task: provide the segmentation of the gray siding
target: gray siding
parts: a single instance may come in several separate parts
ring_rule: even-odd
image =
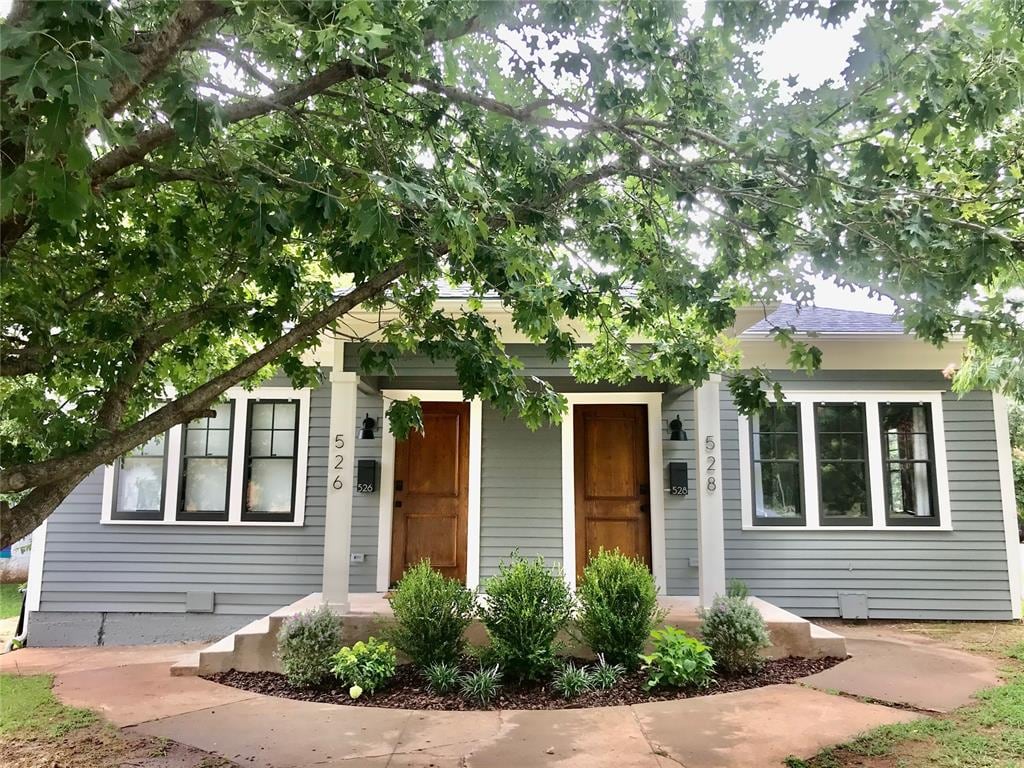
[[[942,397],[950,488],[953,531],[742,531],[741,526],[737,413],[727,389],[723,387],[721,400],[724,497],[726,526],[726,564],[728,577],[744,579],[754,594],[806,617],[838,617],[838,593],[865,593],[871,618],[946,619],[1009,619],[1011,614],[991,393],[978,391],[960,398],[948,392]],[[779,372],[789,387],[811,389],[947,389],[947,384],[939,375],[928,372],[823,372],[810,379]]]
[[[61,504],[48,521],[41,589],[40,612],[135,612],[184,613],[187,591],[214,591],[216,614],[247,616],[264,615],[321,588],[330,406],[330,384],[324,384],[311,392],[308,467],[304,526],[282,527],[100,524],[104,470],[96,470]]]
[[[354,493],[353,499],[351,553],[363,555],[363,563],[352,562],[350,566],[350,592],[376,592],[376,579],[380,497],[380,489],[375,494]],[[382,455],[382,445],[379,430],[383,428],[383,400],[381,396],[368,394],[360,390],[357,394],[357,431],[367,413],[377,421],[377,430],[373,440],[357,439],[354,450],[356,462],[360,459],[376,459],[378,463],[378,484],[380,480],[380,463]],[[351,487],[355,487],[354,467]]]
[[[562,563],[561,462],[561,432],[556,426],[531,431],[515,417],[504,419],[498,411],[484,407],[482,423],[481,511],[481,580],[494,575],[500,563],[514,550],[527,557],[543,556],[548,563]]]
[[[666,576],[667,595],[689,595],[697,593],[698,585],[697,557],[698,553],[697,530],[697,507],[695,451],[696,438],[693,408],[693,389],[674,391],[666,394],[663,400],[662,420],[663,450],[663,479],[665,518]],[[683,496],[674,496],[669,494],[668,462],[687,462],[689,494]],[[677,415],[681,418],[688,439],[684,441],[672,441],[668,439],[670,432],[667,425]]]

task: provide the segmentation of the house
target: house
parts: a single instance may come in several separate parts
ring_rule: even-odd
[[[502,326],[507,349],[568,397],[569,409],[561,425],[532,432],[477,401],[464,402],[451,369],[415,355],[402,359],[393,377],[361,376],[356,345],[325,338],[315,358],[325,371],[321,386],[296,391],[280,378],[249,392],[238,390],[209,417],[171,430],[85,480],[40,529],[31,552],[29,643],[40,645],[155,642],[220,636],[313,594],[343,612],[387,590],[407,565],[425,556],[446,573],[476,588],[514,550],[561,564],[573,583],[591,550],[613,546],[646,559],[663,594],[706,602],[737,577],[764,601],[803,617],[1006,620],[1021,617],[1021,586],[1006,407],[1001,396],[985,391],[954,395],[941,371],[961,355],[959,342],[940,350],[909,336],[892,318],[868,313],[780,306],[769,321],[811,335],[824,353],[823,369],[811,376],[789,372],[761,310],[741,310],[735,331],[747,365],[772,369],[783,384],[786,401],[760,417],[741,416],[719,377],[697,387],[666,387],[638,380],[625,388],[574,383],[567,367],[516,336],[500,305],[483,309]],[[422,399],[426,432],[397,443],[386,425],[387,401],[411,395]],[[459,297],[449,297],[440,305],[456,309]]]

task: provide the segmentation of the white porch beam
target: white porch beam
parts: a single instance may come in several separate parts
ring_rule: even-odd
[[[724,542],[724,510],[722,490],[720,395],[721,377],[714,374],[709,381],[695,390],[695,409],[697,433],[697,486],[696,491],[698,503],[698,581],[700,605],[704,607],[710,605],[716,595],[724,595],[726,591]]]
[[[331,405],[324,545],[322,600],[337,612],[346,612],[349,608],[349,578],[353,498],[354,454],[358,376],[354,373],[344,371],[344,341],[334,339],[333,360],[330,378],[331,386]]]

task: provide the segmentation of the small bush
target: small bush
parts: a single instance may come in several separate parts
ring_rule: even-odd
[[[657,603],[657,588],[650,570],[639,558],[630,558],[617,551],[610,552],[602,550],[585,567],[577,589],[577,597],[580,607],[577,623],[579,634],[595,653],[603,655],[610,663],[616,663],[635,668],[649,634],[664,616]]]
[[[740,598],[746,599],[749,593],[747,585],[741,579],[732,579],[728,582],[727,589],[727,597]]]
[[[591,670],[591,678],[594,688],[607,690],[613,688],[626,672],[626,668],[621,664],[609,664],[602,655],[598,655],[598,662]]]
[[[388,639],[422,669],[437,663],[455,663],[461,656],[465,647],[463,633],[473,619],[475,604],[473,594],[459,582],[445,577],[430,567],[429,561],[424,560],[406,571],[396,587],[390,601],[396,621],[387,634]]]
[[[643,669],[648,672],[647,688],[652,689],[659,686],[686,687],[705,687],[711,680],[715,663],[707,646],[699,640],[674,627],[666,627],[651,633],[654,649],[652,653],[641,657],[644,664]]]
[[[517,680],[539,680],[553,668],[558,647],[556,641],[558,633],[565,628],[572,616],[573,598],[561,574],[548,571],[541,557],[532,562],[515,555],[512,563],[500,565],[499,574],[486,582],[484,590],[486,598],[480,609],[480,617],[491,640],[490,654],[510,676]]]
[[[552,681],[552,688],[565,699],[574,699],[593,688],[593,682],[588,666],[578,667],[571,661],[561,667],[555,674]]]
[[[371,693],[384,686],[395,674],[397,663],[395,648],[389,643],[371,636],[366,642],[360,641],[349,647],[344,647],[334,654],[332,671],[342,682],[359,689],[359,693],[353,695],[354,699],[363,691]]]
[[[501,674],[499,665],[489,668],[481,667],[478,671],[465,674],[460,679],[460,692],[467,698],[486,707],[493,700],[501,687]]]
[[[331,658],[342,645],[342,620],[325,605],[297,615],[286,620],[279,631],[277,638],[277,654],[281,662],[283,671],[290,684],[299,687],[310,687],[322,684],[331,672]]]
[[[771,644],[765,622],[758,609],[744,597],[715,597],[710,608],[699,611],[701,620],[700,633],[705,643],[709,645],[719,666],[727,673],[736,674],[756,670],[762,662],[759,651]]]
[[[437,662],[424,668],[423,673],[427,681],[428,688],[436,693],[443,694],[453,691],[459,684],[460,673],[457,665],[449,662]]]

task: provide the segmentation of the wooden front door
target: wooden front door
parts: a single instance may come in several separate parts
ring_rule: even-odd
[[[396,582],[407,567],[428,558],[434,568],[448,577],[465,581],[468,509],[469,449],[469,404],[464,402],[423,402],[422,407],[424,432],[412,432],[407,440],[395,443],[395,479],[390,582]]]
[[[651,545],[650,520],[650,483],[647,412],[646,405],[616,405],[575,405],[574,410],[576,553],[577,574],[579,578],[590,554],[597,554],[600,549],[617,550],[629,556],[639,556],[650,566]]]

